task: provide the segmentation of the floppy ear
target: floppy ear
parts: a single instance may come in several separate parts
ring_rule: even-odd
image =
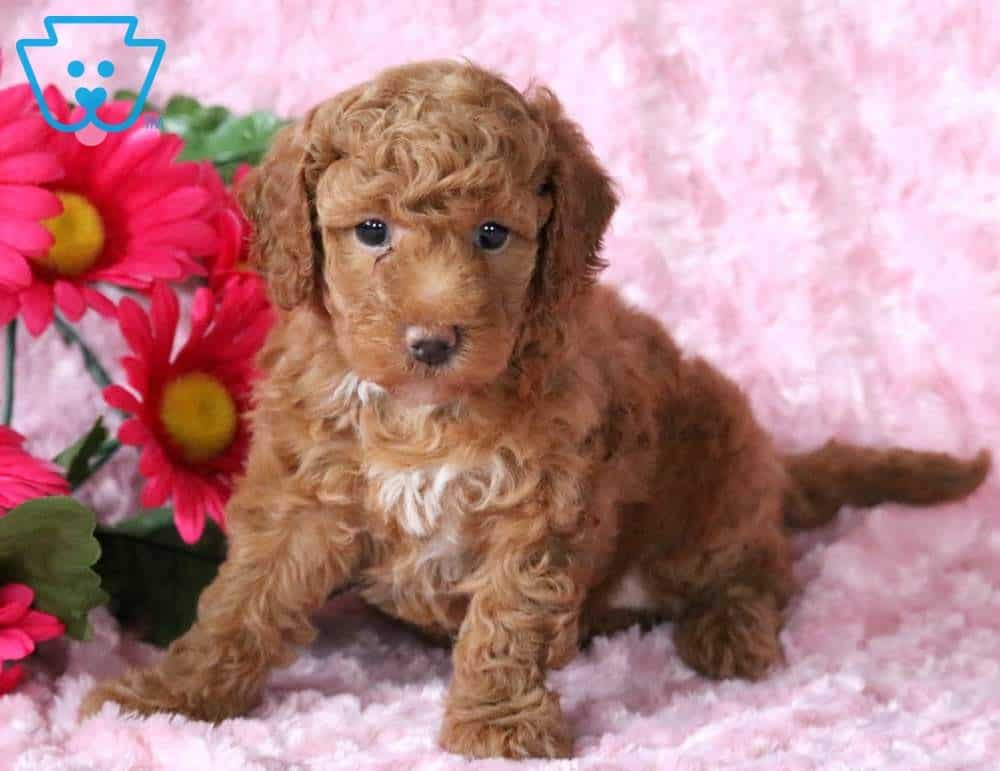
[[[251,171],[239,186],[238,195],[242,208],[255,229],[250,251],[252,263],[265,275],[274,303],[285,309],[290,309],[314,295],[322,259],[322,245],[315,229],[314,197],[316,184],[323,169],[337,157],[324,142],[317,143],[313,137],[315,118],[319,108],[313,108],[301,122],[289,126],[279,131],[261,165]]]
[[[531,107],[538,120],[546,127],[549,139],[549,174],[543,190],[552,196],[553,211],[543,229],[535,280],[539,298],[555,311],[555,306],[570,299],[594,283],[597,276],[607,265],[599,255],[604,234],[618,203],[611,180],[594,155],[579,126],[566,117],[555,95],[547,89],[538,89]]]
[[[558,100],[550,90],[541,87],[534,91],[530,105],[531,114],[546,129],[548,137],[548,174],[539,194],[551,196],[552,211],[539,236],[539,249],[522,336],[514,355],[523,376],[521,390],[530,389],[538,384],[538,372],[565,341],[567,323],[573,300],[588,290],[606,265],[600,254],[603,237],[618,202],[611,180],[596,158],[580,128],[566,116]]]

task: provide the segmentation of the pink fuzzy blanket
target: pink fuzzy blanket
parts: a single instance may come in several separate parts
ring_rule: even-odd
[[[740,382],[783,448],[806,448],[830,437],[966,453],[1000,442],[1000,6],[991,0],[698,0],[558,3],[547,0],[286,2],[106,2],[98,10],[139,15],[139,32],[166,38],[168,49],[152,95],[157,102],[180,90],[236,109],[269,108],[289,116],[386,65],[422,58],[464,56],[502,71],[520,85],[535,77],[556,89],[620,184],[623,201],[607,246],[608,280],[665,322],[684,346],[711,359]],[[917,511],[894,506],[843,514],[835,526],[797,542],[802,592],[791,606],[783,636],[788,661],[762,683],[708,682],[678,663],[668,627],[604,638],[553,678],[575,733],[577,760],[550,766],[568,769],[1000,769],[1000,485],[996,473],[968,504]],[[346,598],[327,609],[319,642],[291,668],[276,675],[259,710],[216,727],[163,716],[143,720],[121,716],[111,707],[84,725],[74,715],[92,680],[156,652],[123,638],[107,614],[94,613],[94,640],[51,647],[20,691],[0,699],[0,767],[16,769],[389,769],[508,768],[504,761],[470,763],[436,749],[435,736],[450,666],[446,652],[427,646]],[[79,363],[51,331],[36,344],[21,336],[19,429],[35,452],[53,453],[82,432],[100,404]],[[5,85],[21,78],[12,47],[15,38],[38,33],[45,13],[80,11],[79,2],[5,1],[0,26]],[[123,453],[82,494],[110,519],[128,515],[135,507],[134,459]],[[101,346],[109,363],[121,350],[111,336]],[[106,327],[88,318],[83,330],[93,339]],[[97,42],[78,58],[96,61],[104,51]]]

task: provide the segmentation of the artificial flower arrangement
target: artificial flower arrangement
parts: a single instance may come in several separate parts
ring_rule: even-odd
[[[0,695],[15,688],[26,673],[21,663],[40,642],[63,636],[86,638],[88,611],[107,602],[122,621],[146,621],[145,638],[163,645],[183,632],[192,621],[198,592],[213,577],[224,550],[224,505],[246,458],[253,361],[274,318],[260,277],[245,265],[249,228],[228,185],[258,161],[282,121],[262,111],[241,117],[181,95],[95,147],[82,146],[72,134],[57,132],[44,122],[27,83],[0,90],[0,328],[5,327],[6,353],[0,433]],[[91,430],[54,459],[35,458],[25,450],[25,438],[10,427],[15,416],[15,347],[20,323],[35,338],[53,325],[103,391],[106,404],[123,418],[114,439],[98,415]],[[122,448],[134,448],[143,479],[142,512],[114,527],[98,525],[96,516],[71,495]],[[106,318],[109,334],[122,334],[130,353],[120,361],[126,382],[116,384],[74,325],[88,312]],[[103,120],[116,124],[130,109],[135,95],[122,91],[97,111]],[[44,99],[57,118],[75,120],[75,110],[55,87],[47,88]],[[180,339],[182,307],[187,308],[187,335]]]

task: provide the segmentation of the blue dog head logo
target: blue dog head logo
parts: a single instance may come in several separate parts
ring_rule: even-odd
[[[43,117],[50,126],[61,132],[77,132],[91,125],[105,132],[120,132],[133,125],[142,111],[166,47],[163,39],[138,39],[134,37],[138,21],[136,16],[47,16],[43,22],[48,36],[43,39],[22,39],[17,41],[16,50]],[[64,25],[125,25],[124,42],[126,47],[146,49],[152,56],[147,72],[130,111],[122,122],[106,123],[98,114],[99,108],[111,100],[106,82],[115,72],[115,63],[107,58],[93,63],[73,58],[66,66],[66,72],[77,85],[71,96],[83,110],[83,117],[68,123],[62,122],[53,115],[46,102],[31,60],[32,54],[39,49],[50,49],[59,47],[59,27]]]

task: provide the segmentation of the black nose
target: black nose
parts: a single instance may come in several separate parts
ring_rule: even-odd
[[[441,338],[431,337],[421,339],[410,345],[410,351],[415,359],[427,365],[436,366],[445,363],[451,356],[454,350],[454,345]]]
[[[459,336],[455,327],[430,329],[425,327],[410,327],[406,333],[406,341],[411,355],[415,360],[430,366],[438,366],[447,362],[452,356],[457,347]]]

